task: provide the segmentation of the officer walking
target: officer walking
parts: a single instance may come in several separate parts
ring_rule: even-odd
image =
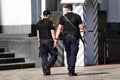
[[[71,76],[77,76],[77,73],[75,73],[75,66],[77,54],[78,52],[79,38],[81,38],[80,32],[79,31],[84,28],[84,24],[83,26],[81,18],[78,14],[73,13],[72,10],[73,9],[72,4],[66,4],[64,8],[65,8],[66,13],[65,15],[60,17],[59,22],[57,29],[55,41],[54,45],[57,46],[57,43],[59,35],[62,29],[63,31],[63,35],[64,33],[63,40],[64,44],[67,55],[68,73],[68,75]]]
[[[54,48],[53,42],[54,44],[55,33],[55,29],[53,25],[53,22],[49,19],[50,17],[51,12],[47,10],[46,9],[43,13],[43,19],[38,22],[37,27],[37,38],[39,43],[40,41],[39,46],[40,44],[39,49],[39,53],[41,57],[42,61],[42,65],[43,73],[45,76],[48,75],[52,74],[51,73],[50,69],[54,64],[57,58],[57,50],[55,46]],[[50,57],[49,55],[50,53]]]

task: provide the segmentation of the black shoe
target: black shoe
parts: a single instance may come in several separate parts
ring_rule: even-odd
[[[77,76],[77,73],[71,72],[67,73],[70,75],[68,76]]]
[[[44,65],[43,70],[44,76],[51,75],[51,72],[49,67],[45,66]]]
[[[44,76],[48,76],[52,74],[49,73],[44,73]]]

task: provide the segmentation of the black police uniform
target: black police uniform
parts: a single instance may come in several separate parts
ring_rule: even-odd
[[[82,22],[81,17],[78,15],[72,12],[70,12],[68,13],[63,16],[60,17],[59,24],[63,25],[63,31],[64,35],[63,40],[65,47],[65,49],[67,53],[67,61],[69,73],[74,73],[75,69],[76,57],[77,57],[78,49],[79,40],[79,36],[81,36],[79,32],[79,24],[83,23]],[[74,27],[69,23],[71,22],[75,27]],[[65,17],[65,16],[69,19],[67,21]]]
[[[42,64],[43,72],[46,73],[44,69],[48,68],[49,70],[51,66],[52,67],[54,64],[57,58],[57,49],[55,48],[53,48],[53,40],[51,34],[51,30],[55,30],[54,25],[53,27],[53,22],[51,20],[47,19],[42,19],[44,20],[40,20],[37,25],[37,30],[39,30],[40,37],[39,35],[40,39],[40,44],[39,53],[42,59]],[[50,53],[50,57],[48,61],[48,56]]]

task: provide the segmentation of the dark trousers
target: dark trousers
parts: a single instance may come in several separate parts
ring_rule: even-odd
[[[78,47],[79,41],[78,43],[79,39],[77,37],[70,35],[72,36],[69,35],[70,36],[65,35],[67,36],[64,36],[64,40],[63,38],[64,42],[65,49],[67,53],[67,57],[68,71],[70,72],[74,72],[75,70],[75,65],[78,51]]]
[[[53,48],[53,41],[50,39],[41,39],[40,42],[40,53],[39,53],[41,57],[42,61],[42,65],[43,69],[45,66],[49,67],[49,68],[53,66],[57,58],[57,49],[55,48]],[[50,53],[50,57],[49,55]]]

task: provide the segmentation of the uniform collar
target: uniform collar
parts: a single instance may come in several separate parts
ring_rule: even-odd
[[[43,18],[43,20],[50,20],[47,18]]]

